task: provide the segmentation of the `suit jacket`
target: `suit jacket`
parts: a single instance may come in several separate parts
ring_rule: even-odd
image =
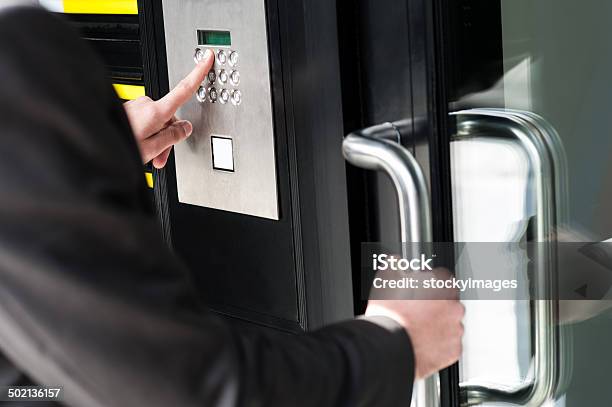
[[[385,319],[348,321],[303,335],[280,336],[259,332],[245,332],[202,308],[188,278],[188,271],[164,243],[144,181],[139,154],[123,109],[108,81],[102,63],[70,27],[39,8],[19,7],[0,12],[0,348],[16,367],[40,384],[64,386],[65,404],[81,407],[138,406],[162,407],[243,406],[409,406],[414,369],[410,340],[402,328]],[[1,386],[25,380],[6,361],[0,371]]]

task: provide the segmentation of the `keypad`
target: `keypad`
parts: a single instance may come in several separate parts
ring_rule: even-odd
[[[196,94],[196,99],[201,103],[217,103],[230,106],[239,106],[242,100],[242,95],[241,91],[238,87],[240,83],[239,60],[239,55],[237,51],[228,48],[212,49],[215,54],[215,62],[202,85],[198,90]],[[204,58],[205,48],[196,47],[193,60],[197,63]]]

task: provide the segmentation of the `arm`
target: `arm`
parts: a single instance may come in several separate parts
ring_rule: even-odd
[[[99,79],[105,74],[92,53],[61,23],[40,10],[13,10],[1,17],[0,70],[12,80],[0,82],[0,110],[3,123],[0,170],[0,320],[0,347],[11,359],[42,384],[64,385],[67,403],[77,406],[201,406],[206,405],[315,406],[338,405],[352,396],[357,403],[375,399],[378,406],[404,404],[409,402],[413,369],[409,339],[403,329],[387,330],[367,321],[348,322],[305,336],[279,338],[259,333],[246,336],[199,307],[184,270],[159,237],[158,226],[143,183],[137,147],[133,141],[124,112],[107,83]],[[45,47],[30,40],[45,37]]]
[[[138,145],[133,139],[123,107],[117,102],[111,87],[102,79],[104,73],[99,62],[70,30],[44,12],[23,8],[0,16],[0,72],[12,80],[0,82],[0,115],[3,125],[0,153],[0,257],[0,349],[41,384],[64,385],[67,403],[77,406],[184,406],[249,405],[258,406],[409,405],[415,368],[411,343],[404,327],[417,323],[406,306],[383,304],[372,310],[372,320],[350,321],[301,336],[278,336],[261,332],[245,333],[232,327],[200,306],[184,268],[163,243],[142,177]],[[420,377],[444,366],[439,362],[426,365],[437,351],[435,341],[416,357],[428,368],[416,369]],[[423,348],[427,340],[415,324],[412,328],[415,347]],[[437,329],[451,319],[428,319],[423,313],[426,323]],[[30,40],[45,37],[45,47]],[[388,318],[375,316],[393,309]]]

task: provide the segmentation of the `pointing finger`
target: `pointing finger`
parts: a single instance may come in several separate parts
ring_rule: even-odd
[[[164,117],[170,119],[182,105],[186,103],[193,95],[199,87],[212,67],[214,60],[214,54],[211,50],[207,49],[204,54],[203,58],[189,74],[185,78],[180,81],[178,85],[165,96],[156,102],[160,108],[160,110]]]

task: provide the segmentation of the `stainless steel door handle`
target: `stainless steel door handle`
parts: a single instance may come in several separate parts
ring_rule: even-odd
[[[400,214],[401,243],[419,243],[432,241],[432,232],[429,193],[421,167],[409,151],[399,144],[399,132],[392,123],[385,123],[347,135],[343,143],[343,154],[347,161],[360,168],[385,172],[392,180],[397,196]],[[413,400],[413,406],[424,407],[439,407],[439,391],[438,374],[415,384]],[[405,258],[409,258],[420,255],[421,251],[418,245],[402,244],[402,254]]]
[[[554,242],[556,227],[564,214],[564,172],[566,168],[563,151],[555,131],[541,118],[532,113],[497,109],[475,109],[453,113],[457,120],[457,134],[454,141],[484,137],[496,137],[515,140],[523,147],[530,163],[535,181],[536,220],[534,224],[534,241],[539,242]],[[533,355],[532,359],[533,381],[518,389],[510,390],[499,387],[469,384],[461,388],[463,405],[477,405],[486,402],[503,402],[526,406],[540,406],[549,400],[553,400],[566,372],[559,361],[562,338],[557,322],[558,310],[555,299],[556,281],[555,263],[556,255],[554,244],[548,244],[545,251],[538,251],[536,258],[536,274],[533,288],[535,298],[532,302],[533,334]]]
[[[397,194],[400,214],[401,242],[430,242],[432,238],[430,211],[429,194],[422,170],[412,154],[399,144],[399,134],[393,123],[384,123],[348,135],[343,141],[343,154],[347,161],[356,166],[361,168],[385,172],[391,178]]]

